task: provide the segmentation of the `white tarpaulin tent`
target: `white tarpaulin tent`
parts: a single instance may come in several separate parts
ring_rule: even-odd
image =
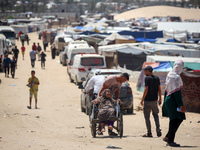
[[[163,33],[163,37],[166,38],[172,38],[177,40],[178,41],[183,42],[187,41],[187,30],[177,30],[172,29],[168,30],[164,30]]]
[[[157,29],[158,31],[163,30],[171,30],[169,29],[178,30],[187,30],[187,32],[196,32],[200,31],[200,23],[198,22],[158,22],[158,26]]]
[[[175,62],[176,60],[180,60],[180,58],[183,62],[196,63],[200,63],[200,58],[196,58],[182,57],[168,56],[152,56],[148,55],[146,59],[146,62],[169,62],[167,61]]]
[[[24,33],[28,33],[28,25],[12,25],[10,26],[14,29],[16,34],[17,34],[21,31]]]
[[[117,39],[125,40],[129,40],[124,37],[115,32],[116,33],[113,33],[104,39],[107,40],[113,41]]]

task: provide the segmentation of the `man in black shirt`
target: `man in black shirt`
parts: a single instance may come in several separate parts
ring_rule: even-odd
[[[158,113],[159,113],[158,104],[159,103],[160,106],[161,102],[161,94],[160,79],[152,74],[153,68],[150,66],[148,66],[144,68],[144,72],[146,76],[145,79],[145,88],[141,102],[141,105],[145,104],[143,110],[146,124],[147,130],[147,134],[143,135],[143,137],[152,137],[151,129],[150,114],[152,110],[154,118],[154,119],[156,126],[156,130],[158,138],[159,137],[162,135],[159,122],[159,118]],[[158,98],[158,93],[159,95],[159,101]],[[157,101],[158,99],[158,102]]]
[[[16,61],[14,55],[13,58],[10,62],[11,66],[11,73],[13,79],[15,75],[15,69],[17,69]]]
[[[15,48],[12,50],[15,58],[16,59],[16,63],[18,59],[19,50],[16,45]]]

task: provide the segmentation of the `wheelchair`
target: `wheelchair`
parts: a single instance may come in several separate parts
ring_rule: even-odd
[[[113,121],[115,122],[113,126],[113,130],[114,128],[118,133],[118,135],[121,139],[123,135],[123,115],[120,111],[120,106],[118,101],[117,104],[117,105],[115,109],[115,116],[113,116],[109,117],[109,118],[106,122],[107,125],[108,120]],[[95,103],[93,103],[92,106],[91,115],[89,117],[90,123],[91,133],[94,138],[96,137],[97,132],[100,121],[97,117],[98,113],[98,109]]]

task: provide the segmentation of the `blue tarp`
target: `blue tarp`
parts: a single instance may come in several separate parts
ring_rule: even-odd
[[[87,27],[80,26],[76,26],[75,29],[81,30],[85,30],[86,28]]]
[[[123,35],[130,35],[134,37],[135,38],[149,38],[150,39],[163,38],[163,31],[140,31],[138,32],[128,31],[125,30],[123,31],[118,32],[118,34]]]
[[[98,34],[102,35],[100,34],[106,35],[110,35],[110,32],[109,34],[107,33],[100,33],[89,31],[85,31],[79,34],[83,35],[87,35]]]
[[[142,38],[135,38],[136,42],[156,42],[157,40],[156,39],[152,39]]]
[[[163,71],[171,71],[172,69],[170,62],[160,62],[159,66],[153,68],[154,71],[162,72]]]

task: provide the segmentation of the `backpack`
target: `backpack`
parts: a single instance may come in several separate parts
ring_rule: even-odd
[[[42,50],[40,45],[39,47],[38,45],[37,50],[40,52]]]

